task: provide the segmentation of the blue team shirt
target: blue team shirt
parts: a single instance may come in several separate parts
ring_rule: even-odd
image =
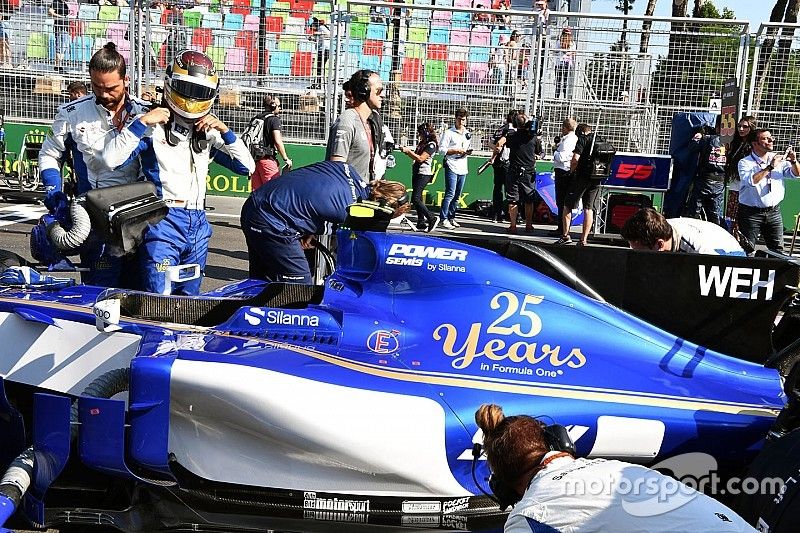
[[[332,233],[335,224],[341,224],[347,216],[347,207],[359,199],[367,199],[369,195],[368,185],[352,166],[342,162],[324,161],[291,171],[278,178],[269,181],[252,193],[253,211],[248,222],[252,228],[264,230],[269,233],[294,237],[309,234],[319,235]]]

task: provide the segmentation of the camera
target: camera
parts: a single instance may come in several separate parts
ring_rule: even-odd
[[[531,134],[535,136],[541,136],[540,121],[541,123],[540,117],[532,117],[522,128],[527,131]]]

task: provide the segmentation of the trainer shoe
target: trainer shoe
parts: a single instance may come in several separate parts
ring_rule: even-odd
[[[569,235],[567,236],[563,236],[556,241],[555,244],[562,245],[566,244],[570,244],[573,242],[570,236]]]
[[[450,220],[450,222],[454,228],[458,228],[462,226],[454,219],[452,220]]]
[[[451,221],[444,219],[446,220],[441,221],[441,223],[440,225],[445,229],[451,230],[456,228],[455,227],[451,222]]]
[[[430,219],[427,230],[427,234],[435,230],[438,226],[441,220],[437,217]]]

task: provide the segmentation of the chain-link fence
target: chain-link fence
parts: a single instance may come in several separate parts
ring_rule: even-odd
[[[725,20],[672,19],[554,12],[546,22],[526,11],[492,11],[478,7],[480,0],[417,0],[413,5],[356,0],[340,5],[310,0],[205,0],[190,6],[154,2],[143,8],[68,2],[69,16],[55,19],[48,14],[51,2],[43,0],[16,8],[3,23],[8,46],[0,48],[0,106],[8,120],[49,123],[69,81],[88,78],[87,61],[104,43],[112,40],[129,60],[134,92],[148,90],[162,82],[165,68],[175,51],[185,47],[202,50],[214,60],[221,73],[222,89],[216,112],[238,132],[260,108],[264,94],[282,96],[285,137],[294,142],[324,143],[330,123],[344,105],[340,84],[356,70],[366,68],[379,72],[387,89],[383,113],[398,143],[413,143],[416,126],[425,120],[440,128],[451,123],[454,111],[462,105],[469,110],[474,150],[487,150],[489,138],[510,108],[521,108],[541,115],[546,147],[567,115],[599,127],[621,151],[667,153],[673,112],[707,110],[709,101],[720,93],[723,79],[737,77],[749,110],[771,125],[781,137],[796,135],[800,76],[795,25],[763,25],[752,48],[747,22]]]

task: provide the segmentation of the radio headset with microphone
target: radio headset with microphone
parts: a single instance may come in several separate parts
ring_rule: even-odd
[[[475,473],[477,460],[484,453],[482,444],[474,443],[473,448],[472,477],[477,487],[487,496],[496,502],[502,511],[514,505],[522,499],[522,495],[518,494],[510,483],[493,472],[489,478],[489,485],[492,495],[485,491],[478,481]],[[540,422],[544,433],[545,442],[550,452],[565,452],[576,457],[576,451],[574,443],[570,437],[565,426],[558,424],[546,425]]]

